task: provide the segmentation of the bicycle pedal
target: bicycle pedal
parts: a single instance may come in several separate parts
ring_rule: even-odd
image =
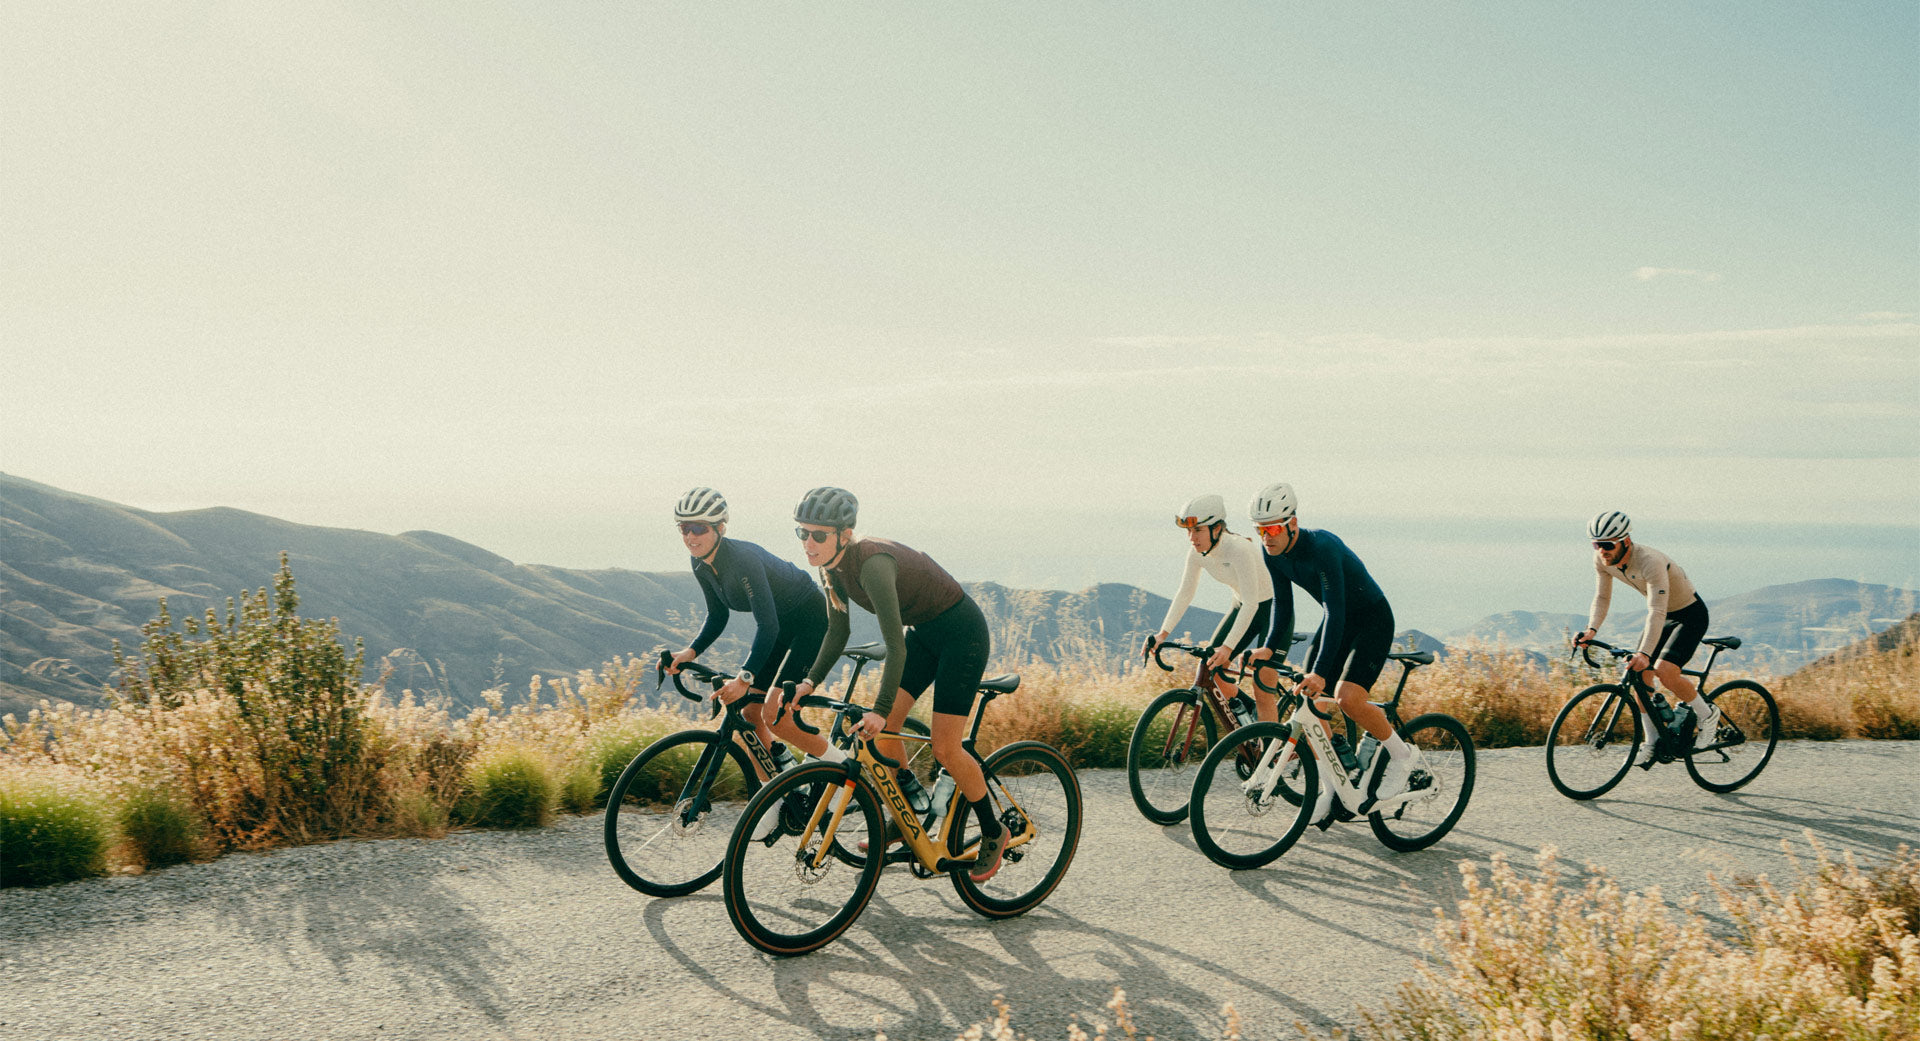
[[[903,843],[889,849],[886,854],[883,863],[891,864],[900,863],[917,862],[917,858],[911,849]]]

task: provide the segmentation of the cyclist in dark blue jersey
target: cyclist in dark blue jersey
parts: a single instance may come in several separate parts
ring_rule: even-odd
[[[677,674],[680,666],[698,657],[723,633],[734,611],[751,612],[755,625],[754,641],[737,676],[716,691],[721,701],[731,703],[750,691],[763,693],[781,683],[804,679],[827,632],[826,602],[821,590],[806,573],[757,545],[724,537],[729,509],[720,493],[704,487],[690,490],[676,505],[675,516],[709,611],[703,626],[691,645],[672,656],[668,671]],[[800,731],[790,714],[769,729],[759,705],[750,705],[741,712],[784,767],[793,763],[792,753],[773,740],[776,736],[815,757],[843,758],[845,754],[831,748],[825,736]]]
[[[1255,659],[1284,658],[1292,637],[1294,613],[1290,587],[1298,585],[1323,606],[1325,616],[1309,655],[1308,673],[1297,688],[1303,695],[1318,696],[1332,687],[1341,710],[1381,743],[1390,755],[1375,757],[1365,786],[1366,802],[1352,811],[1365,814],[1373,802],[1403,793],[1420,753],[1393,731],[1383,710],[1369,701],[1368,694],[1386,662],[1394,635],[1394,618],[1386,598],[1355,554],[1331,532],[1301,528],[1297,518],[1297,499],[1290,485],[1278,482],[1261,491],[1249,508],[1263,547],[1275,594],[1270,628],[1262,646],[1250,654]],[[1332,808],[1332,785],[1323,786],[1312,817],[1316,823],[1326,821]]]

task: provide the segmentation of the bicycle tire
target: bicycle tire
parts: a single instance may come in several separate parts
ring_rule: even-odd
[[[1300,838],[1309,823],[1318,788],[1318,763],[1311,750],[1298,757],[1300,772],[1292,786],[1299,797],[1295,802],[1273,793],[1264,797],[1248,792],[1231,761],[1239,744],[1249,741],[1285,741],[1294,733],[1289,725],[1262,721],[1235,730],[1209,750],[1196,775],[1191,796],[1191,829],[1195,843],[1212,862],[1233,870],[1263,867],[1283,854]]]
[[[1143,711],[1130,738],[1127,753],[1127,773],[1129,788],[1136,807],[1149,820],[1162,826],[1176,824],[1188,817],[1187,800],[1192,788],[1191,770],[1213,745],[1218,725],[1201,695],[1190,688],[1176,688],[1160,694]]]
[[[1564,704],[1550,727],[1545,751],[1549,778],[1555,788],[1568,798],[1583,801],[1599,797],[1615,787],[1633,765],[1637,751],[1645,738],[1629,692],[1619,684],[1598,684],[1579,691]]]
[[[1367,819],[1378,841],[1398,852],[1410,852],[1430,847],[1452,830],[1466,809],[1474,787],[1476,772],[1475,746],[1464,724],[1444,713],[1426,713],[1402,725],[1398,732],[1404,741],[1420,749],[1422,759],[1412,778],[1416,784],[1423,769],[1439,792],[1428,799],[1407,803],[1391,814],[1371,813]]]
[[[1007,851],[1000,870],[986,882],[973,882],[965,865],[949,876],[961,900],[984,917],[999,919],[1020,915],[1043,902],[1055,889],[1073,860],[1081,830],[1082,796],[1074,771],[1058,749],[1039,741],[1021,741],[1000,748],[983,763],[993,807],[1000,812],[1000,824],[1021,833],[1029,820],[1034,828],[1034,838]],[[978,824],[963,803],[960,812],[969,816],[964,824],[957,822],[948,832],[948,852],[956,858],[979,839]]]
[[[779,812],[786,795],[823,783],[837,793],[846,783],[846,772],[841,764],[811,763],[786,772],[761,789],[749,803],[730,839],[722,875],[724,899],[729,919],[742,937],[758,949],[780,958],[808,953],[828,944],[848,929],[870,900],[877,886],[882,858],[864,858],[856,867],[829,855],[817,869],[811,865],[822,838],[816,831],[803,849],[798,836],[779,826],[766,842],[750,838],[762,815]],[[847,818],[858,805],[871,843],[879,840],[878,796],[864,780],[854,780]],[[831,821],[830,814],[821,824],[824,829]]]
[[[688,730],[671,734],[647,746],[628,764],[609,792],[603,823],[603,842],[614,872],[631,888],[652,897],[679,897],[701,890],[719,876],[730,836],[751,795],[761,786],[744,750],[712,731]],[[710,753],[724,756],[703,798],[718,801],[690,820],[676,810],[677,797]]]
[[[1780,730],[1779,710],[1774,698],[1764,686],[1751,680],[1733,680],[1721,685],[1706,696],[1708,701],[1719,706],[1723,714],[1718,740],[1724,740],[1730,733],[1729,725],[1743,737],[1741,743],[1701,752],[1689,752],[1686,758],[1687,770],[1697,785],[1708,791],[1723,793],[1734,791],[1751,782],[1767,765],[1776,748]]]

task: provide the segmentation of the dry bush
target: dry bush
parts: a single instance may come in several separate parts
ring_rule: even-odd
[[[1677,910],[1665,904],[1657,889],[1627,894],[1601,869],[1590,866],[1584,884],[1570,885],[1550,849],[1538,856],[1536,878],[1522,877],[1497,853],[1484,874],[1472,863],[1460,864],[1466,892],[1454,916],[1439,914],[1432,953],[1384,1010],[1361,1011],[1359,1036],[1386,1041],[1640,1041],[1911,1039],[1920,1037],[1920,857],[1904,846],[1878,870],[1864,872],[1850,855],[1835,860],[1808,834],[1816,858],[1789,891],[1761,879],[1733,886],[1715,885],[1718,902],[1737,927],[1732,936],[1718,937],[1690,902]],[[995,1018],[959,1034],[964,1039],[1018,1039],[1006,1002],[995,1000]],[[1092,1037],[1141,1037],[1121,990],[1115,989],[1112,1027],[1098,1025]],[[1241,1038],[1244,1025],[1228,1005],[1222,1038]],[[1075,1022],[1064,1032],[1068,1041],[1087,1041],[1089,1034]]]
[[[1783,716],[1783,735],[1818,739],[1853,738],[1920,740],[1920,625],[1910,620],[1899,629],[1882,635],[1884,639],[1818,662],[1771,684]]]

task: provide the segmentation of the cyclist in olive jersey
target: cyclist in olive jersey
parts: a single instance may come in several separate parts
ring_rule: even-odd
[[[1228,611],[1208,643],[1214,650],[1207,665],[1220,669],[1248,646],[1255,636],[1265,634],[1274,602],[1270,579],[1251,537],[1231,533],[1226,527],[1224,499],[1216,494],[1204,494],[1191,500],[1176,516],[1176,525],[1187,531],[1191,548],[1185,556],[1182,581],[1157,634],[1147,637],[1141,654],[1150,656],[1157,645],[1167,639],[1191,603],[1203,570],[1229,588],[1234,596]],[[1255,694],[1259,719],[1277,722],[1277,698],[1256,685]],[[1223,699],[1235,698],[1238,689],[1218,676],[1209,677]]]
[[[1332,532],[1302,528],[1297,518],[1297,498],[1289,483],[1276,483],[1262,490],[1250,504],[1250,514],[1260,537],[1276,598],[1269,634],[1250,656],[1257,661],[1284,655],[1292,634],[1294,616],[1292,586],[1299,585],[1324,607],[1324,619],[1313,645],[1308,673],[1295,689],[1304,696],[1321,696],[1331,684],[1341,710],[1382,744],[1388,755],[1375,757],[1368,774],[1363,804],[1349,809],[1364,815],[1375,802],[1404,793],[1420,752],[1393,731],[1383,710],[1369,701],[1368,695],[1386,662],[1394,634],[1394,617],[1386,598],[1355,554]],[[1331,823],[1333,785],[1323,785],[1310,820],[1324,828]]]
[[[981,835],[971,879],[983,883],[997,874],[1010,837],[994,815],[982,766],[964,746],[971,709],[989,658],[990,638],[984,614],[953,577],[928,556],[894,541],[854,535],[858,504],[851,492],[831,486],[809,490],[794,512],[807,561],[821,569],[828,591],[828,631],[809,673],[794,693],[806,697],[831,669],[842,652],[850,630],[849,603],[857,603],[876,616],[888,653],[874,706],[854,729],[862,738],[871,739],[883,729],[897,731],[917,699],[931,685],[935,691],[930,734],[935,758],[950,774],[978,819]],[[900,741],[880,741],[882,754],[904,762]]]
[[[680,667],[703,653],[725,630],[732,611],[751,611],[755,625],[754,641],[738,674],[715,693],[729,704],[751,691],[762,693],[801,678],[814,661],[828,626],[825,599],[806,573],[755,544],[724,537],[730,513],[724,497],[712,488],[700,487],[690,491],[676,503],[675,518],[709,611],[702,628],[689,646],[672,655],[667,672],[677,674]],[[844,758],[822,735],[808,734],[797,727],[790,716],[769,728],[762,705],[750,705],[741,712],[784,769],[795,762],[789,750],[773,739],[775,735],[815,757]]]
[[[1709,610],[1682,568],[1660,551],[1632,541],[1630,517],[1618,510],[1598,513],[1588,526],[1598,584],[1588,626],[1575,640],[1576,647],[1592,641],[1608,613],[1612,583],[1617,579],[1646,596],[1648,612],[1637,652],[1627,662],[1651,688],[1654,677],[1693,714],[1697,725],[1694,748],[1703,748],[1714,742],[1720,722],[1720,708],[1702,700],[1696,685],[1682,673],[1709,627]],[[1655,741],[1643,741],[1636,765],[1651,766]],[[1634,705],[1644,735],[1655,733],[1636,698]]]

